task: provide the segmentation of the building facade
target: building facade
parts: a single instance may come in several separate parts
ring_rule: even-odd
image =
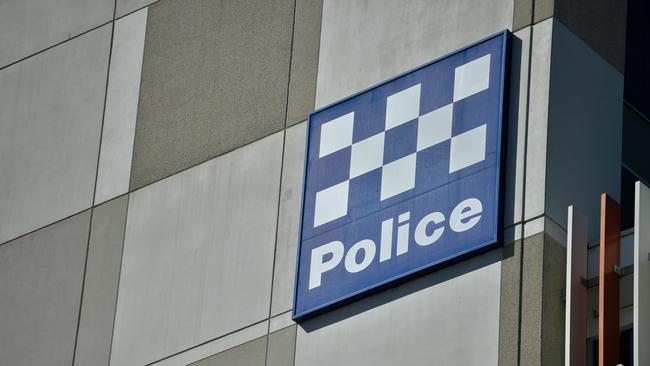
[[[276,366],[385,365],[563,365],[565,360],[565,324],[569,205],[584,216],[587,248],[585,358],[588,365],[598,365],[598,256],[601,231],[601,193],[621,203],[620,315],[619,362],[629,366],[643,343],[632,348],[633,328],[649,343],[650,321],[633,304],[649,298],[639,290],[650,278],[634,269],[650,246],[647,190],[642,182],[650,182],[650,96],[646,87],[650,81],[650,5],[644,0],[411,0],[407,1],[265,0],[4,0],[0,7],[0,365],[227,365]],[[511,33],[503,135],[505,140],[499,245],[296,323],[292,320],[309,113],[502,31]]]

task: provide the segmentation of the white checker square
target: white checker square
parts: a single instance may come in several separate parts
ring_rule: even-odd
[[[417,153],[412,154],[397,160],[383,166],[382,173],[380,200],[384,200],[414,188],[415,186],[416,160]]]
[[[388,96],[387,101],[385,125],[385,131],[419,117],[420,94],[421,84],[417,84],[392,95]]]
[[[417,151],[420,151],[451,138],[452,130],[453,108],[453,103],[445,106],[424,115],[420,117],[418,121],[417,142]]]
[[[354,111],[325,123],[321,127],[321,131],[319,153],[319,158],[321,158],[351,145],[352,143],[352,139],[354,120]]]
[[[353,178],[383,166],[384,146],[384,141],[385,133],[383,132],[353,144],[351,150],[351,157],[349,179]]]
[[[329,222],[346,215],[348,206],[349,179],[345,181],[327,188],[316,193],[315,204],[314,223],[314,227],[316,227]]]
[[[450,159],[449,174],[474,164],[483,161],[485,158],[486,142],[486,124],[453,137],[451,140]]]
[[[456,68],[454,78],[454,90],[453,101],[455,102],[489,88],[490,54],[486,55]]]

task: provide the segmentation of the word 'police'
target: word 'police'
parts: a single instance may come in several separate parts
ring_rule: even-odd
[[[321,286],[322,275],[338,266],[343,259],[346,272],[355,273],[362,271],[370,265],[374,259],[377,251],[375,242],[370,239],[363,239],[352,245],[346,253],[344,244],[340,241],[333,241],[315,248],[311,252],[311,259],[309,275],[309,290]],[[452,211],[448,222],[450,229],[456,232],[463,232],[469,230],[479,222],[483,208],[480,200],[476,198],[469,198],[457,204]],[[435,211],[428,214],[421,218],[415,227],[414,236],[415,243],[420,246],[428,246],[433,244],[443,235],[445,228],[442,224],[446,221],[443,213]],[[393,217],[381,222],[381,232],[379,254],[379,263],[391,259],[393,248]],[[408,253],[410,237],[409,211],[398,216],[396,256]],[[359,262],[357,257],[360,251],[364,251]]]

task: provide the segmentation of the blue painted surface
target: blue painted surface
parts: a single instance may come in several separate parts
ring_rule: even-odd
[[[500,230],[500,199],[504,98],[508,56],[507,47],[510,34],[506,31],[496,35],[315,112],[310,114],[305,182],[293,312],[294,319],[299,320],[406,277],[441,265],[498,243]],[[385,126],[387,97],[418,84],[420,88],[419,116],[453,103],[452,138],[485,124],[485,155],[483,160],[451,173],[449,169],[451,138],[416,152],[418,117],[388,131]],[[349,179],[351,145],[319,158],[322,125],[354,111],[352,144],[385,132],[383,158],[384,166],[408,155],[416,153],[415,186],[384,201],[380,199],[383,167],[379,167],[358,177]],[[373,240],[377,251],[367,267],[354,274],[345,269],[345,257],[333,268],[322,273],[320,285],[309,289],[312,250],[336,240],[344,244],[346,254],[354,244],[365,239]],[[453,102],[455,68],[490,54],[488,88],[461,100]],[[350,181],[346,215],[315,227],[316,193],[345,181]],[[467,231],[457,232],[450,228],[450,215],[457,204],[470,198],[476,198],[481,202],[482,210],[479,221]],[[444,222],[430,225],[426,231],[429,236],[435,228],[444,227],[442,235],[433,245],[421,246],[414,242],[414,232],[419,220],[433,212],[441,212],[445,218]],[[408,252],[397,256],[396,248],[399,214],[410,212]],[[382,222],[393,218],[391,259],[379,262]],[[356,263],[363,262],[365,251],[361,250],[354,257]],[[321,260],[330,261],[333,255],[326,255]]]

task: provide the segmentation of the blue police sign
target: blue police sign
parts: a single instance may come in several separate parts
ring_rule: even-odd
[[[379,287],[498,243],[500,224],[500,203],[503,113],[509,33],[506,31],[311,114],[309,124],[302,217],[293,312],[294,319],[299,319]]]

